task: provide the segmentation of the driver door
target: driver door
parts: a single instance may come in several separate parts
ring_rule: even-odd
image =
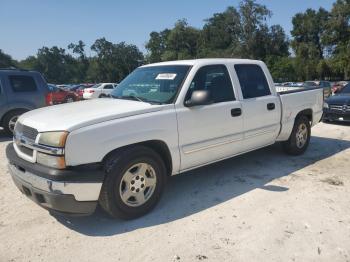
[[[240,152],[243,138],[243,126],[242,107],[240,102],[236,100],[230,76],[225,65],[209,65],[199,69],[196,74],[191,83],[187,94],[185,100],[190,99],[193,91],[198,90],[209,90],[213,103],[208,105],[189,107],[182,105],[176,107],[178,123],[179,143],[181,159],[181,171],[186,170],[212,162],[229,157]]]

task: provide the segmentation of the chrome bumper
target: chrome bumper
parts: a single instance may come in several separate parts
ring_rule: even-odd
[[[29,185],[33,188],[47,193],[63,195],[73,195],[76,201],[97,201],[99,197],[100,191],[103,183],[98,182],[94,183],[88,182],[75,182],[55,181],[41,177],[24,170],[21,170],[14,165],[9,163],[9,170],[13,180],[22,182]]]

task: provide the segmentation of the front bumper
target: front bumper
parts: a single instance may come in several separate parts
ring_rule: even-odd
[[[53,210],[60,213],[70,214],[87,215],[93,213],[97,205],[100,192],[104,177],[104,172],[95,165],[88,167],[82,167],[69,170],[58,170],[42,166],[36,163],[30,163],[18,157],[11,142],[6,149],[6,154],[9,161],[9,170],[15,184],[19,189],[23,193],[29,198],[44,208]]]
[[[350,112],[346,112],[331,110],[324,110],[323,116],[323,120],[330,121],[337,121],[346,122],[350,122]]]

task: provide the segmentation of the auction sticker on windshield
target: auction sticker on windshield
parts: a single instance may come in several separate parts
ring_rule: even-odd
[[[173,73],[161,73],[157,75],[156,80],[174,80],[176,78],[177,74]]]

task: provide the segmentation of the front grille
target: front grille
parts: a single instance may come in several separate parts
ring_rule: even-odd
[[[29,127],[20,123],[17,123],[15,132],[18,133],[19,133],[25,137],[30,139],[34,141],[35,141],[36,138],[38,134],[38,131],[35,129],[31,127]]]
[[[329,107],[331,110],[338,111],[346,112],[350,112],[350,106],[348,105],[330,105]]]

